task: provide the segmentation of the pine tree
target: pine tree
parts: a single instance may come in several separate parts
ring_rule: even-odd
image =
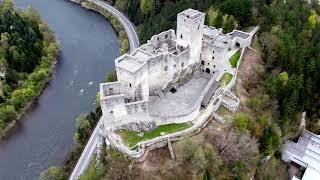
[[[224,33],[226,33],[230,32],[235,29],[236,25],[236,23],[234,17],[230,15],[230,16],[227,17],[226,21],[223,26]]]
[[[221,28],[223,25],[223,16],[221,12],[219,11],[214,23],[214,26],[218,28]]]

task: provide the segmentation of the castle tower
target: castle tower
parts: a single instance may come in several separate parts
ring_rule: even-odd
[[[200,55],[202,46],[202,42],[203,30],[204,26],[205,14],[196,10],[191,9],[187,9],[177,15],[177,43],[182,46],[189,46],[190,48],[190,64],[197,63],[201,62],[200,61]]]

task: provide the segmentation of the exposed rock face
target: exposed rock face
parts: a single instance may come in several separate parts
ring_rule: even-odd
[[[155,128],[156,128],[156,123],[154,121],[148,122],[143,122],[139,121],[141,122],[131,122],[122,126],[122,128],[132,131],[139,132],[151,131],[152,130]]]

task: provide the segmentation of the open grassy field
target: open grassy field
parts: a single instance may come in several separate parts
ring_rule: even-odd
[[[225,87],[231,80],[233,76],[232,74],[226,72],[226,74],[225,72],[219,81],[220,86]]]
[[[241,51],[239,49],[229,60],[232,67],[233,68],[235,68],[237,65],[238,60],[239,60],[241,55]]]
[[[137,143],[145,140],[152,139],[159,136],[163,133],[167,134],[172,133],[186,129],[192,126],[192,123],[180,123],[178,124],[171,124],[163,125],[159,126],[153,130],[148,132],[144,132],[138,133],[140,132],[131,131],[123,129],[124,130],[120,130],[116,133],[118,134],[122,137],[123,141],[131,148],[135,146]]]

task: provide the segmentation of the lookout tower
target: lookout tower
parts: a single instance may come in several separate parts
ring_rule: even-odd
[[[183,47],[189,46],[190,50],[190,64],[193,64],[197,62],[200,62],[200,54],[202,46],[202,42],[203,30],[204,26],[205,14],[196,10],[191,9],[187,9],[177,15],[177,43],[182,46],[185,46]]]

